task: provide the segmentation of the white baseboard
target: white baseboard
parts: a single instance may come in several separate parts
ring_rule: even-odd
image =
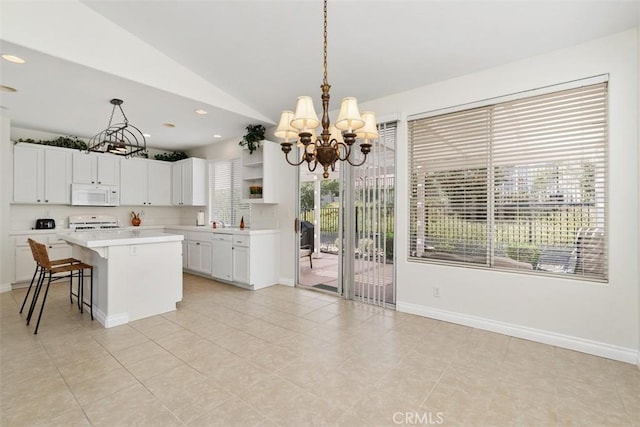
[[[96,309],[94,314],[95,319],[99,321],[105,328],[109,328],[129,323],[128,313],[124,313],[113,315],[107,317],[104,312],[100,311],[101,310]]]
[[[0,293],[8,292],[12,290],[12,286],[9,282],[9,284],[1,284],[0,287]]]
[[[398,311],[463,325],[520,338],[581,352],[620,361],[640,366],[640,352],[637,350],[556,333],[478,317],[407,303],[397,302],[396,307]]]
[[[282,278],[282,276],[279,280],[279,284],[293,287],[294,285],[295,287],[294,280],[290,278]]]

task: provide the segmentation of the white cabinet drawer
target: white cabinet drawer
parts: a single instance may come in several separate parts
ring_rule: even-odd
[[[205,232],[194,232],[188,231],[186,237],[185,235],[186,240],[192,241],[209,242],[211,241],[211,234],[213,233]]]
[[[232,242],[232,240],[233,236],[229,234],[214,233],[213,236],[213,241],[226,242]]]
[[[236,246],[249,246],[249,235],[233,235],[233,245]]]

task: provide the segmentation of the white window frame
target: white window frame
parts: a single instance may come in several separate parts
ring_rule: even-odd
[[[239,225],[242,218],[246,227],[250,227],[251,217],[250,203],[243,202],[242,195],[242,163],[240,158],[233,159],[217,160],[209,162],[209,169],[210,192],[209,199],[209,218],[211,222],[223,222],[226,227]],[[231,190],[228,195],[228,199],[221,203],[216,197],[216,189],[219,192],[229,190],[229,185]],[[216,168],[224,174],[221,178],[220,182],[216,183]]]

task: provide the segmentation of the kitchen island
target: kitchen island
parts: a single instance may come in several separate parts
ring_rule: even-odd
[[[108,328],[151,316],[175,310],[177,302],[182,300],[183,285],[182,280],[182,244],[183,236],[161,232],[156,230],[107,230],[59,234],[58,237],[71,245],[74,257],[94,266],[94,281],[93,304],[95,317],[104,327]],[[85,297],[89,295],[89,280],[85,280]]]

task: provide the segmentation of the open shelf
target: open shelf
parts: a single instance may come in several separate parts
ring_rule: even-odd
[[[279,147],[278,144],[268,141],[262,141],[259,148],[250,154],[248,149],[242,150],[242,200],[246,203],[276,203],[275,196],[275,173],[278,167],[276,161]],[[252,198],[250,188],[254,186],[258,186],[262,187],[262,197],[258,198]]]

